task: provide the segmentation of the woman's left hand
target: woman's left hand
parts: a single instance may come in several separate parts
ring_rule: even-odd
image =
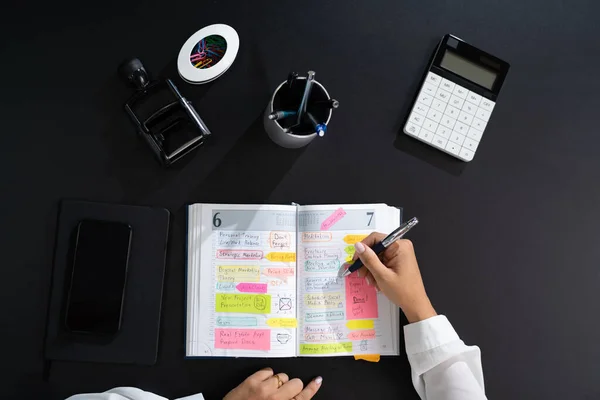
[[[313,380],[305,387],[300,379],[296,378],[290,380],[287,374],[283,373],[274,374],[272,368],[267,368],[258,371],[250,376],[239,385],[228,393],[223,400],[306,400],[312,399],[320,387],[322,382],[322,378],[318,377]]]

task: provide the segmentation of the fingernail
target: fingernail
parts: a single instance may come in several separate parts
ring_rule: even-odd
[[[361,254],[365,251],[365,246],[361,242],[357,242],[356,244],[355,242],[355,247],[356,253]]]
[[[371,276],[367,276],[366,279],[368,285],[370,286],[374,285],[373,284]]]
[[[319,378],[318,376],[315,380],[315,382],[317,385],[321,385],[323,378],[319,376]]]

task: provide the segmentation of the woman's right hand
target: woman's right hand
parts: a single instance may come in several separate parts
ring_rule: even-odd
[[[312,380],[308,385],[304,386],[302,381],[299,378],[289,379],[288,374],[282,373],[275,374],[271,368],[266,368],[258,371],[250,376],[239,385],[228,393],[223,400],[308,400],[312,399],[319,389],[322,383],[322,378],[318,377]]]
[[[376,285],[390,300],[401,308],[410,323],[420,321],[437,315],[426,293],[421,276],[413,246],[411,241],[403,239],[393,243],[379,256],[370,248],[387,236],[381,233],[373,232],[361,242],[355,244],[355,252],[354,259],[360,258],[365,266],[358,271],[359,276],[366,276],[367,282],[371,285]]]

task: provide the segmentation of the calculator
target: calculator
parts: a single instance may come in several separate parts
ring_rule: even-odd
[[[499,93],[510,67],[508,63],[477,48],[448,33],[442,39],[436,49],[404,128],[404,133],[430,145],[463,161],[470,162],[474,157],[493,112]]]

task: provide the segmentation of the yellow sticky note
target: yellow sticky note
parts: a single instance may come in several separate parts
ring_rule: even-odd
[[[347,328],[352,330],[365,329],[374,329],[374,321],[372,320],[348,320],[346,324]]]
[[[297,320],[294,318],[271,318],[267,320],[267,325],[268,325],[275,328],[296,328],[297,326]]]
[[[216,296],[215,306],[216,312],[254,313],[257,314],[267,314],[271,313],[271,295],[253,294],[238,294],[218,293]]]
[[[354,255],[355,251],[355,247],[353,245],[349,245],[344,248],[344,250],[347,254],[351,256]]]
[[[354,358],[356,360],[364,360],[370,362],[379,362],[380,360],[380,355],[378,354],[365,354],[361,355],[355,355]]]
[[[343,342],[339,343],[312,344],[300,344],[300,354],[324,354],[337,353],[352,352],[352,342]]]
[[[367,235],[349,234],[345,236],[344,235],[343,241],[347,243],[352,245],[363,240],[363,239],[367,237]]]
[[[295,262],[296,260],[296,253],[288,252],[269,252],[265,257],[269,260],[275,262]]]

